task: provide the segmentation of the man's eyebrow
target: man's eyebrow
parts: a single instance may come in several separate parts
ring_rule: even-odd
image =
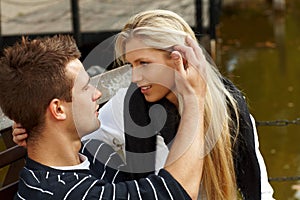
[[[88,87],[86,86],[89,85],[90,81],[90,77],[89,77],[87,82],[86,83],[83,87],[84,88]]]

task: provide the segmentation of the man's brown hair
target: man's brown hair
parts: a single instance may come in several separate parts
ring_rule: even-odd
[[[80,52],[73,38],[69,36],[58,35],[53,37],[48,37],[31,40],[23,37],[22,40],[11,47],[4,49],[3,55],[0,61],[0,105],[4,114],[16,122],[21,124],[29,134],[37,132],[44,126],[44,117],[47,107],[53,98],[58,98],[67,102],[72,101],[72,94],[73,80],[66,75],[66,66],[68,62],[80,57]]]

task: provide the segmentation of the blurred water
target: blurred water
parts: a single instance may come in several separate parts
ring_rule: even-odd
[[[242,3],[223,10],[220,27],[220,37],[222,40],[219,50],[217,61],[222,72],[232,80],[245,94],[250,105],[250,109],[257,121],[265,121],[282,119],[293,120],[300,117],[300,4],[300,0],[287,0],[286,11],[283,13],[275,13],[272,9],[272,5],[266,1],[252,2],[243,1]],[[289,125],[284,127],[272,126],[259,126],[258,128],[260,143],[260,149],[266,161],[269,177],[296,176],[300,176],[300,147],[299,143],[300,135],[300,125]],[[274,197],[277,199],[294,199],[295,191],[290,187],[297,182],[294,181],[271,182],[275,192]]]

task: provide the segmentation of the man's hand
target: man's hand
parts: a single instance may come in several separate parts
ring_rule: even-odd
[[[188,193],[192,199],[198,199],[200,185],[202,178],[204,151],[204,143],[205,139],[204,132],[204,105],[205,101],[207,80],[206,77],[206,70],[209,65],[201,49],[196,41],[189,37],[186,37],[186,45],[177,45],[173,47],[174,50],[171,54],[171,58],[173,59],[176,71],[175,76],[176,91],[183,97],[183,107],[180,124],[165,165],[165,169],[171,173],[175,178],[184,188]]]
[[[202,50],[196,41],[189,37],[187,37],[186,42],[188,46],[178,45],[174,46],[174,50],[171,54],[172,58],[175,60],[175,64],[177,68],[176,81],[176,90],[184,96],[188,92],[192,93],[200,98],[204,98],[206,91],[206,67],[209,65],[204,55]]]

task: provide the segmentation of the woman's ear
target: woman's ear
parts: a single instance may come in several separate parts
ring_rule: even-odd
[[[58,99],[53,99],[50,103],[48,107],[49,110],[51,114],[55,119],[60,120],[65,120],[67,117],[65,104],[64,104],[65,102]]]

